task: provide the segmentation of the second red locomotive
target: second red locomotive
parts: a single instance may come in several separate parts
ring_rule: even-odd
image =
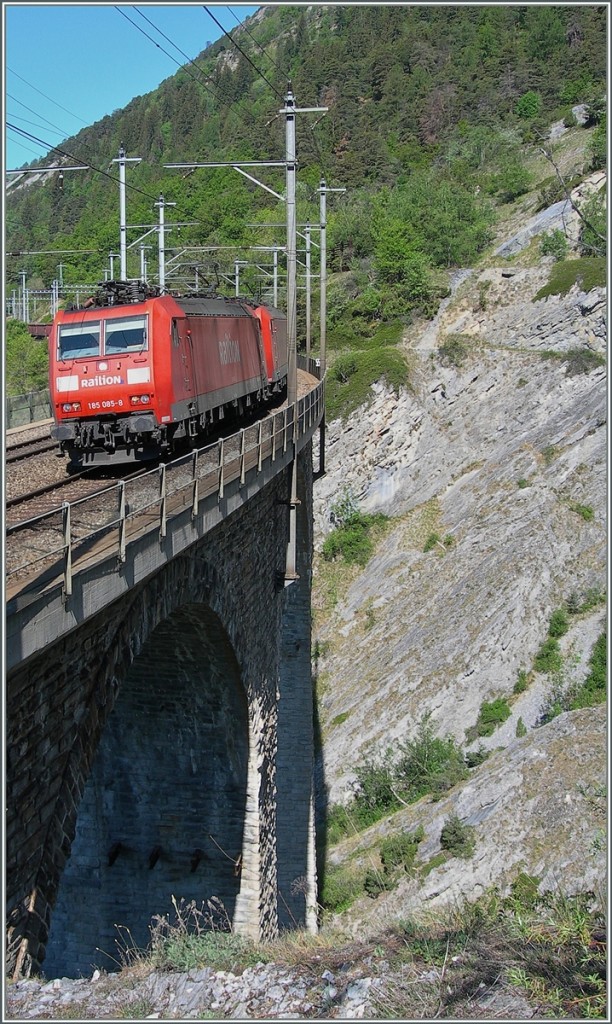
[[[110,283],[83,308],[59,311],[54,320],[50,338],[50,389],[55,421],[51,434],[76,467],[153,459],[173,450],[181,440],[204,441],[212,426],[230,414],[240,417],[285,389],[287,373],[287,339],[285,314],[275,309],[224,297],[177,297],[159,294],[138,282]]]

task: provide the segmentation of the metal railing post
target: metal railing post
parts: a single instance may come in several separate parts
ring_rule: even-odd
[[[166,498],[166,466],[162,464],[159,468],[160,490],[159,489],[160,503],[160,539],[166,537],[166,523],[167,519]]]
[[[69,598],[72,594],[72,560],[71,537],[71,512],[69,502],[63,502],[63,534],[64,556],[64,598]]]
[[[219,442],[219,469],[218,490],[219,498],[222,499],[224,495],[224,440],[222,437]]]
[[[197,450],[193,452],[192,469],[193,485],[192,508],[192,519],[197,516],[199,504],[199,492],[197,475],[198,461],[198,454]]]
[[[258,427],[258,462],[257,466],[258,472],[261,472],[262,466],[262,433],[263,421],[260,419]]]
[[[273,463],[276,458],[276,445],[277,425],[277,421],[278,417],[275,413],[272,419],[272,450],[271,459]]]
[[[124,563],[126,559],[126,513],[125,490],[125,484],[123,480],[118,483],[119,491],[119,520],[118,531],[119,529],[118,560],[120,563]]]
[[[244,429],[241,433],[240,460],[240,480],[241,484],[245,484],[245,432]]]

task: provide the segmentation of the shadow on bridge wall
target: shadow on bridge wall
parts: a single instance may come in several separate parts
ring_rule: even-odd
[[[246,808],[249,741],[248,708],[237,661],[220,619],[203,605],[182,607],[156,628],[129,669],[107,723],[81,801],[71,855],[63,874],[53,915],[44,967],[47,977],[89,975],[94,966],[113,971],[126,957],[126,950],[146,947],[151,938],[149,926],[155,914],[175,919],[171,899],[193,901],[206,912],[200,924],[211,924],[211,908],[217,929],[233,923],[240,883]],[[208,905],[211,896],[221,902]]]
[[[7,677],[7,792],[6,844],[7,971],[17,977],[43,969],[46,974],[89,974],[96,961],[109,970],[117,951],[115,923],[129,928],[135,944],[146,945],[151,914],[172,915],[172,898],[202,901],[218,896],[236,932],[263,939],[275,937],[279,928],[311,923],[316,903],[314,864],[312,686],[310,655],[310,584],[312,565],[312,456],[309,444],[299,456],[298,582],[286,588],[278,583],[286,562],[288,474],[285,470],[190,548],[58,640],[12,670]]]

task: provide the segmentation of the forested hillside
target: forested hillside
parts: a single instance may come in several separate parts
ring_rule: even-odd
[[[588,126],[594,126],[591,167],[605,162],[606,7],[602,6],[314,6],[264,6],[230,37],[224,36],[154,90],[67,140],[50,159],[85,162],[97,170],[35,180],[21,179],[9,188],[6,211],[7,251],[92,249],[98,252],[66,258],[64,281],[98,281],[118,243],[118,191],[113,161],[123,143],[128,155],[143,158],[128,168],[128,224],[156,222],[154,203],[160,193],[176,206],[168,220],[195,221],[170,243],[240,245],[279,242],[279,231],[246,225],[282,219],[283,204],[231,170],[169,171],[165,162],[283,158],[284,118],[277,116],[290,79],[299,106],[326,105],[328,114],[298,117],[298,220],[318,221],[317,187],[322,174],[330,185],[347,187],[347,195],[330,203],[328,248],[331,270],[348,270],[366,258],[370,275],[351,314],[384,321],[434,309],[444,288],[435,271],[472,262],[489,239],[497,208],[531,187],[528,157],[542,142],[555,118],[572,122],[571,105],[587,103]],[[27,269],[29,288],[48,287],[57,270],[55,257],[21,256],[7,259],[8,287],[18,287],[18,271]],[[271,169],[262,173],[272,189],[283,190],[282,172]],[[137,253],[130,251],[129,276],[138,275]],[[551,165],[551,193],[559,187]]]

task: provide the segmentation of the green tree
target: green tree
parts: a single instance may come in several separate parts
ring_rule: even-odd
[[[5,367],[7,395],[17,395],[42,390],[48,386],[48,350],[45,342],[32,337],[24,323],[9,319],[6,323],[6,354]]]
[[[581,252],[586,256],[598,256],[605,257],[607,253],[607,211],[604,190],[591,196],[584,204],[581,210],[583,217],[580,235],[580,242]]]
[[[607,116],[605,112],[595,128],[592,135],[591,142],[591,154],[590,169],[595,170],[604,169],[607,165]]]
[[[541,97],[535,91],[531,90],[520,97],[516,105],[515,111],[518,117],[525,119],[532,119],[538,116],[542,107]]]

